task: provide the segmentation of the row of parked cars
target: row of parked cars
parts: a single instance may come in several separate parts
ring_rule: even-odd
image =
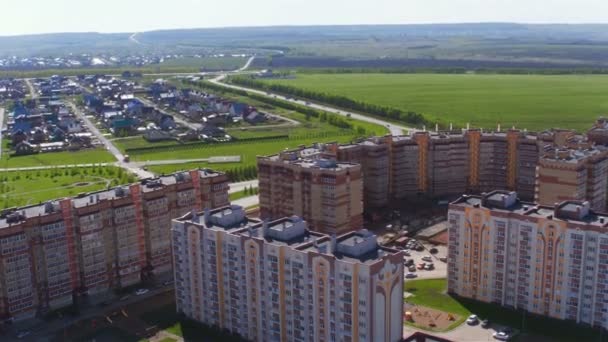
[[[511,339],[515,334],[513,330],[509,328],[502,328],[493,333],[493,337],[498,340],[507,341]],[[486,329],[490,327],[490,322],[486,319],[480,319],[477,315],[473,314],[467,318],[466,323],[469,325],[474,325],[481,324],[482,328]]]

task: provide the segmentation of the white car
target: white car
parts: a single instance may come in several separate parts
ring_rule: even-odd
[[[469,325],[474,325],[478,323],[479,321],[478,317],[477,316],[473,314],[474,315],[471,315],[467,318],[466,323]]]
[[[430,262],[432,261],[432,257],[430,256],[426,256],[422,257],[422,260],[425,261]]]
[[[405,278],[411,279],[413,278],[417,278],[417,274],[416,273],[408,272],[405,276]]]
[[[30,335],[32,333],[29,331],[21,331],[19,332],[18,332],[16,336],[17,336],[18,339],[21,339]]]
[[[139,289],[134,293],[139,296],[142,295],[143,295],[149,292],[149,290],[144,288],[140,289]]]
[[[511,337],[509,334],[503,331],[501,331],[493,333],[493,337],[498,340],[504,341],[508,341]]]

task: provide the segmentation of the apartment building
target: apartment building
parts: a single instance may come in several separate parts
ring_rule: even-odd
[[[337,237],[308,230],[308,223],[295,215],[270,221],[261,221],[247,218],[242,207],[233,205],[197,213],[191,213],[172,222],[174,266],[177,310],[191,319],[235,333],[249,340],[265,341],[401,341],[403,326],[403,252],[378,246],[376,236],[365,230],[350,232]]]
[[[544,205],[550,205],[567,200],[589,200],[593,211],[606,211],[608,180],[608,150],[602,147],[594,147],[588,144],[577,149],[551,149],[543,154],[538,163],[536,182],[535,202]]]
[[[0,214],[0,318],[28,318],[47,311],[71,305],[74,297],[82,295],[93,296],[107,293],[111,290],[139,283],[144,277],[172,276],[172,253],[170,241],[170,223],[172,218],[179,217],[190,211],[221,206],[228,204],[228,179],[224,174],[206,170],[194,170],[106,190],[70,198],[55,200],[39,205],[6,210]]]
[[[273,219],[293,215],[297,215],[306,219],[311,229],[331,234],[339,234],[356,229],[362,225],[363,199],[363,182],[361,176],[361,166],[357,164],[339,162],[323,158],[318,149],[301,149],[283,152],[278,155],[267,157],[258,157],[258,167],[260,214],[262,218]]]
[[[448,216],[449,247],[448,258],[448,292],[461,296],[508,307],[522,309],[537,314],[606,328],[608,324],[608,235],[608,216],[591,211],[589,201],[565,201],[552,207],[519,201],[515,192],[494,191],[481,196],[464,196],[450,204]]]

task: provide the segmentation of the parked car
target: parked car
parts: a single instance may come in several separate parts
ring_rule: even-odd
[[[142,295],[143,295],[149,292],[149,290],[144,288],[136,290],[135,294],[139,296]]]
[[[493,337],[498,340],[503,341],[507,341],[512,338],[511,334],[505,331],[499,331],[494,333],[493,332]]]
[[[424,269],[425,265],[425,263],[420,263],[419,265],[418,263],[417,269],[421,270]]]
[[[425,270],[433,270],[434,268],[434,264],[430,263],[425,265]]]
[[[424,247],[422,245],[418,244],[415,248],[416,251],[420,251],[419,252],[424,250]]]
[[[434,247],[429,250],[429,251],[431,254],[435,254],[438,253],[438,249]]]
[[[31,333],[31,331],[25,330],[23,331],[21,331],[17,332],[16,336],[18,339],[22,339],[30,335]]]
[[[408,249],[404,249],[403,251],[406,256],[411,256],[411,254],[409,250]]]
[[[423,261],[431,262],[433,260],[431,256],[425,256],[423,257],[422,258]]]
[[[447,257],[440,257],[439,260],[443,262],[447,262]]]
[[[125,295],[123,296],[118,300],[123,301],[124,301],[130,298],[130,295]]]
[[[415,273],[410,272],[406,274],[405,278],[412,279],[412,278],[416,278],[417,276],[417,274]]]
[[[408,270],[411,272],[415,272],[416,270],[416,266],[414,265],[410,265],[412,266],[409,266]]]
[[[481,327],[484,328],[488,328],[490,325],[490,323],[488,319],[485,319],[481,321]]]
[[[479,323],[479,319],[478,318],[474,313],[467,318],[466,323],[469,325],[475,325]]]

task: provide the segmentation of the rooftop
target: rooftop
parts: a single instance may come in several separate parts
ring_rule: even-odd
[[[488,194],[479,196],[475,195],[464,195],[450,204],[460,206],[478,208],[485,208],[497,211],[508,212],[532,218],[540,218],[554,220],[558,220],[575,223],[583,223],[587,225],[604,229],[608,229],[608,214],[602,213],[597,213],[590,210],[590,205],[588,201],[576,201],[574,200],[564,201],[553,206],[546,206],[520,201],[515,192],[501,191],[495,191]]]

